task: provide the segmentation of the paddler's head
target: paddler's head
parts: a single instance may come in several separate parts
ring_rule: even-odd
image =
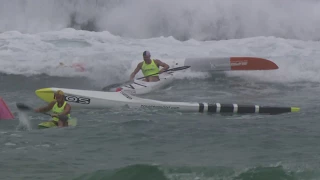
[[[55,98],[58,103],[60,103],[64,102],[64,92],[60,90],[56,91],[54,95],[55,95]]]
[[[144,51],[143,53],[143,57],[144,61],[149,63],[151,61],[150,56],[151,58],[151,55],[149,51]]]

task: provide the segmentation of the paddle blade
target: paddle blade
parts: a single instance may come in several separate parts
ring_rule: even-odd
[[[16,103],[17,108],[22,111],[28,111],[33,109],[28,106],[22,103]]]

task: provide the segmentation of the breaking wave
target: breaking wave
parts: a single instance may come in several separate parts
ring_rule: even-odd
[[[279,1],[269,0],[260,1],[254,0],[234,0],[222,1],[218,0],[204,1],[185,0],[183,1],[143,0],[56,0],[1,0],[0,15],[0,32],[11,31],[19,31],[23,33],[37,33],[47,31],[55,31],[67,28],[72,28],[80,30],[95,31],[107,31],[115,35],[134,38],[147,38],[164,36],[166,37],[171,36],[178,40],[186,40],[190,39],[205,40],[235,39],[259,36],[271,36],[294,39],[307,40],[320,40],[320,2],[313,0],[306,0],[302,1],[294,0],[283,0]]]

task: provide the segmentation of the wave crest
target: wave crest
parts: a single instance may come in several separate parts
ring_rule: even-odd
[[[320,40],[320,20],[320,2],[309,0],[302,1],[288,0],[277,1],[269,0],[262,1],[250,0],[236,1],[238,0],[220,1],[216,0],[199,2],[192,0],[177,1],[149,0],[112,0],[107,1],[103,0],[68,0],[63,1],[57,0],[40,0],[28,1],[13,0],[3,2],[4,6],[0,7],[0,16],[5,18],[0,19],[0,31],[17,31],[31,33],[60,30],[64,28],[71,28],[92,31],[108,31],[115,35],[134,38],[147,38],[163,36],[172,36],[179,40],[189,40],[187,39],[206,40],[237,39],[258,36],[272,36],[286,38],[305,40]]]

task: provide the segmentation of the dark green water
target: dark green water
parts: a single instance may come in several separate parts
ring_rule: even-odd
[[[185,113],[158,111],[136,111],[128,109],[90,110],[74,110],[72,115],[78,118],[78,126],[74,128],[57,128],[37,130],[37,124],[48,119],[45,115],[28,113],[30,129],[20,123],[19,119],[0,121],[0,179],[39,179],[112,180],[145,180],[149,179],[158,180],[207,180],[211,179],[224,180],[291,180],[302,179],[311,180],[320,178],[319,133],[320,124],[318,118],[319,114],[317,105],[319,92],[317,83],[293,83],[283,84],[255,82],[243,79],[228,77],[222,74],[203,80],[192,79],[178,80],[169,88],[142,97],[166,101],[212,102],[285,106],[297,106],[301,108],[301,112],[288,114],[274,115],[236,115]],[[34,93],[35,89],[47,87],[59,87],[81,89],[97,89],[102,88],[91,85],[86,79],[81,78],[33,77],[14,76],[1,74],[0,94],[16,116],[18,112],[15,106],[15,102],[23,102],[34,107],[41,106],[45,103],[38,99]]]

